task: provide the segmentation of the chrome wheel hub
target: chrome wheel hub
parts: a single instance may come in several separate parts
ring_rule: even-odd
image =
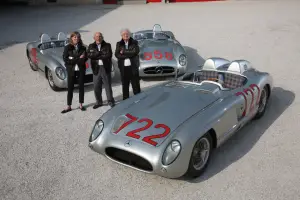
[[[267,99],[267,97],[266,90],[264,89],[261,94],[261,97],[258,110],[259,113],[263,111],[266,105]]]
[[[54,86],[54,83],[52,74],[50,70],[48,70],[48,79],[51,86]]]
[[[210,144],[207,138],[202,138],[197,142],[195,147],[193,151],[193,159],[192,157],[193,167],[197,170],[199,170],[203,168],[207,162],[209,156],[210,148]]]

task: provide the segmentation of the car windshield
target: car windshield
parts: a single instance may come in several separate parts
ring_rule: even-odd
[[[56,41],[46,42],[42,44],[40,48],[43,50],[45,50],[51,48],[60,48],[65,46],[65,41],[63,40],[59,41]]]
[[[170,38],[170,36],[169,36],[163,32],[156,32],[150,31],[152,32],[146,32],[134,34],[134,37],[132,37],[136,40],[154,39],[155,40],[166,40]]]

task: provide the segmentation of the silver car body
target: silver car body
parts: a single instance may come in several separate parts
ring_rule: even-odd
[[[175,75],[177,69],[179,75],[184,74],[186,71],[188,60],[186,52],[184,48],[175,38],[174,34],[170,31],[162,31],[161,26],[157,24],[155,24],[152,30],[143,30],[132,33],[133,38],[138,41],[140,50],[139,57],[140,62],[139,73],[140,77],[153,77],[170,76]]]
[[[31,65],[32,70],[41,72],[48,80],[49,84],[52,89],[56,90],[64,88],[67,88],[67,73],[62,56],[63,54],[64,48],[68,43],[68,37],[64,33],[60,32],[56,38],[52,38],[47,34],[41,34],[40,40],[29,42],[26,46],[26,54],[29,61],[30,67]],[[85,85],[92,84],[93,82],[93,75],[89,58],[86,64],[86,68]],[[114,77],[115,73],[114,67],[112,64],[112,77]],[[78,85],[77,83],[74,85]]]
[[[89,140],[89,145],[92,150],[105,156],[113,161],[144,172],[156,174],[168,178],[177,178],[182,176],[187,172],[193,148],[197,140],[208,132],[212,134],[214,148],[218,147],[228,139],[248,122],[253,119],[258,110],[259,97],[264,87],[268,87],[268,98],[273,88],[273,80],[269,73],[259,71],[252,67],[251,63],[245,60],[236,60],[231,62],[222,58],[209,58],[199,70],[186,74],[179,79],[155,86],[141,93],[121,102],[101,116],[96,122]],[[179,155],[171,155],[171,151],[167,151],[173,141],[178,141],[180,145]],[[223,84],[211,80],[217,74],[225,76]]]

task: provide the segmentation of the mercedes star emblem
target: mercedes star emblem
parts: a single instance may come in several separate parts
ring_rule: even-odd
[[[125,142],[124,146],[127,147],[131,146],[131,141],[129,140]]]

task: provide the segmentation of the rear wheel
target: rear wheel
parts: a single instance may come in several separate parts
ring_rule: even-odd
[[[262,91],[260,96],[259,107],[257,112],[254,118],[255,119],[260,119],[264,114],[265,113],[269,98],[269,93],[268,88],[269,87],[265,86]]]
[[[186,175],[186,176],[190,178],[195,178],[201,175],[206,169],[208,165],[210,158],[211,152],[213,148],[212,138],[209,132],[207,133],[197,141],[193,148],[190,160],[188,169]]]
[[[53,75],[51,70],[47,68],[46,67],[47,78],[49,85],[50,86],[52,90],[57,91],[60,89],[55,85],[53,78]]]

